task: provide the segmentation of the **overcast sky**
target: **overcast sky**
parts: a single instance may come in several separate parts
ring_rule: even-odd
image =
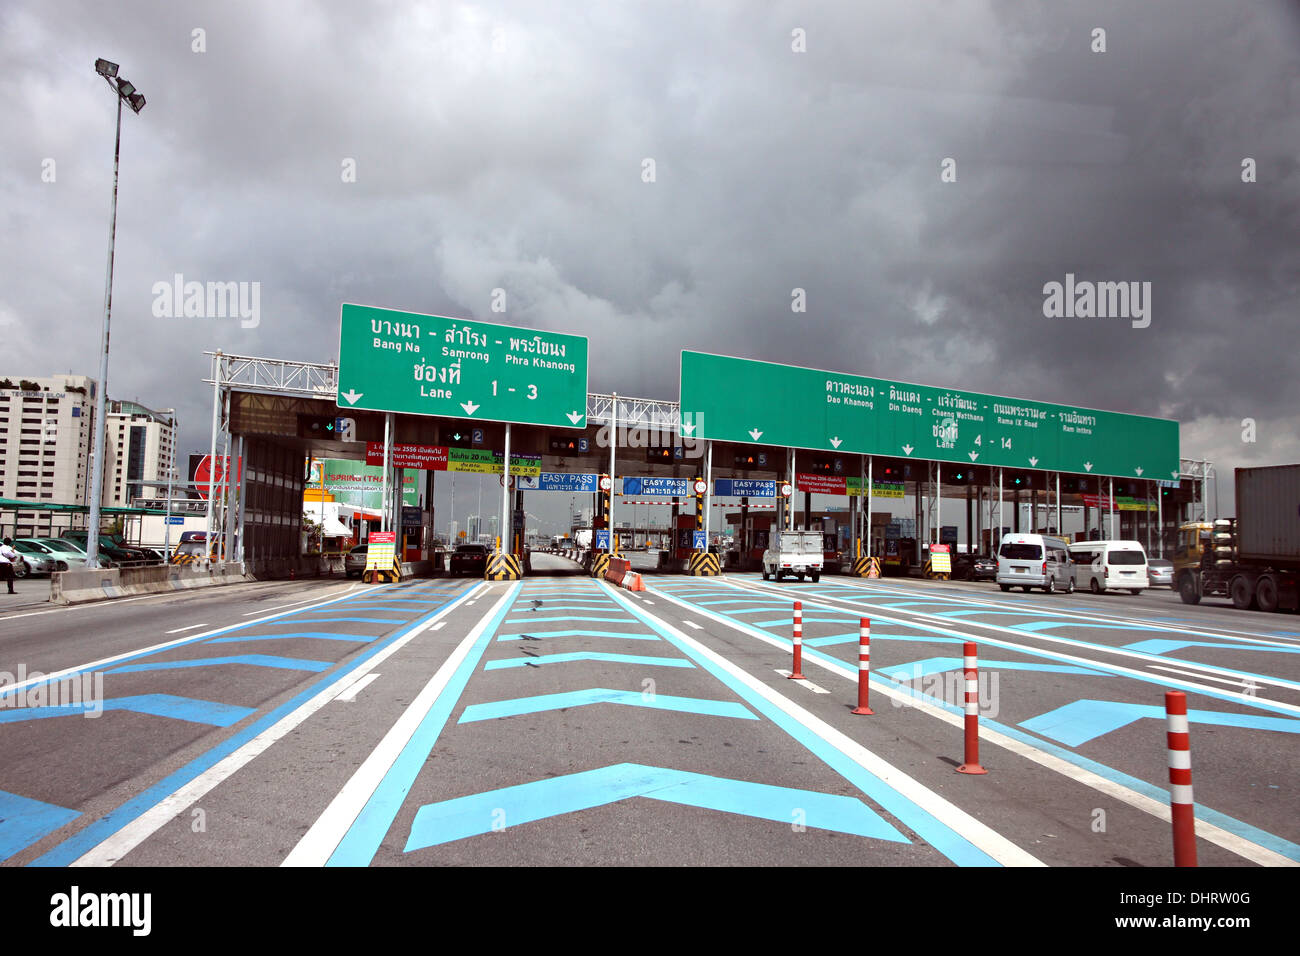
[[[1300,6],[1280,0],[1131,0],[1124,2],[587,3],[95,2],[9,0],[0,7],[1,194],[0,348],[6,373],[97,375],[112,178],[113,96],[92,65],[107,57],[148,97],[143,113],[124,115],[109,394],[180,412],[183,451],[207,449],[206,350],[333,362],[341,301],[506,322],[591,336],[591,389],[675,400],[682,347],[1181,420],[1182,455],[1215,460],[1228,503],[1233,466],[1300,461],[1296,340],[1300,311]],[[1123,318],[1045,318],[1043,286],[1070,273],[1082,280],[1151,282],[1149,327]],[[155,317],[153,285],[181,273],[186,280],[260,282],[260,321]],[[507,290],[506,315],[491,312],[493,288]],[[791,312],[792,289],[806,289],[807,313]],[[1254,419],[1256,442],[1242,442],[1244,418]]]

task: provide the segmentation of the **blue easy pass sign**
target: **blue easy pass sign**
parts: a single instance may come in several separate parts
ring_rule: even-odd
[[[652,495],[686,497],[689,493],[687,479],[658,478],[654,477],[624,477],[622,481],[622,495]]]
[[[776,494],[776,481],[771,481],[748,479],[716,479],[714,483],[716,494],[720,496],[753,497],[761,497],[774,498]]]

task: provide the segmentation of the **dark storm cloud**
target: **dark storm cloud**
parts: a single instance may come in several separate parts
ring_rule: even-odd
[[[114,59],[150,100],[142,116],[125,116],[110,392],[182,411],[185,447],[207,447],[203,349],[333,361],[340,301],[530,324],[592,336],[592,389],[671,399],[677,392],[677,352],[685,347],[1182,419],[1184,454],[1232,463],[1296,458],[1294,336],[1296,324],[1300,121],[1296,14],[1290,4],[1160,0],[1140,3],[670,4],[10,3],[0,15],[4,105],[2,326],[9,369],[96,371],[114,132],[111,96],[90,66],[98,55]],[[1152,282],[1151,327],[1116,319],[1045,319],[1042,286],[1070,273],[1081,279]],[[261,323],[154,317],[152,287],[179,272],[188,279],[261,282]],[[1259,444],[1240,443],[1241,417],[1259,420]],[[806,289],[809,312],[791,313],[791,289]],[[1242,158],[1257,160],[1259,182],[1241,183]],[[489,311],[494,288],[509,296],[504,317]],[[957,182],[939,181],[944,158],[956,160]],[[43,159],[57,160],[57,182],[41,182]],[[1106,53],[1091,52],[1093,28],[1106,29]],[[792,52],[792,30],[805,30],[807,53]],[[206,53],[191,51],[194,28],[205,30]],[[356,161],[356,183],[341,181],[345,161]],[[655,182],[642,182],[644,159],[655,160]]]

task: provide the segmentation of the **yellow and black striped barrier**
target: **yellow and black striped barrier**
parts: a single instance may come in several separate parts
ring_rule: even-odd
[[[932,563],[930,559],[926,559],[923,568],[923,576],[928,579],[949,580],[950,576],[950,572],[944,571],[934,571],[932,567]]]
[[[695,552],[690,555],[687,574],[697,576],[720,576],[720,567],[718,555],[710,552]]]
[[[878,578],[881,576],[880,561],[879,557],[863,555],[857,558],[852,572],[854,576],[869,578]]]
[[[519,558],[515,555],[508,552],[494,552],[489,556],[484,579],[492,581],[507,581],[520,580],[522,576]]]
[[[364,583],[398,583],[401,579],[401,561],[394,555],[392,567],[384,569],[368,569],[363,572],[362,579]]]
[[[608,569],[611,558],[610,553],[600,553],[593,556],[591,576],[595,578],[603,578]]]

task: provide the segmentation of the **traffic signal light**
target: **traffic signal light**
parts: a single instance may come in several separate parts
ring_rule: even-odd
[[[814,473],[833,473],[834,469],[831,459],[817,458],[813,458],[806,466],[809,472]]]
[[[340,430],[335,416],[319,416],[300,413],[297,417],[298,431],[298,437],[303,438],[333,441],[340,439]]]
[[[676,456],[673,446],[652,446],[646,448],[646,460],[650,463],[672,463]]]
[[[463,426],[459,424],[443,426],[442,431],[443,443],[450,447],[460,447],[465,448],[473,446],[473,426]]]
[[[748,470],[757,467],[758,459],[758,454],[754,452],[736,452],[733,457],[733,468],[736,469]]]

